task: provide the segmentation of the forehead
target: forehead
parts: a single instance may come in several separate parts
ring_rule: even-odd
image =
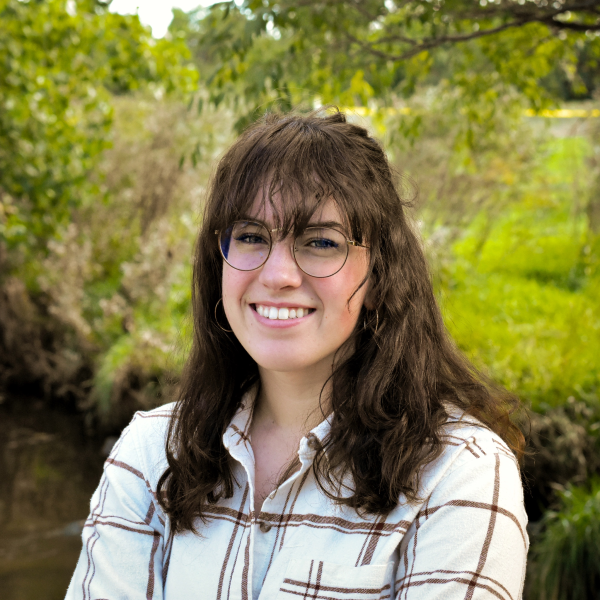
[[[296,219],[292,218],[290,223],[290,201],[284,202],[280,194],[275,194],[268,199],[259,191],[250,207],[248,217],[262,221],[272,228],[294,229],[321,223],[336,224],[344,230],[347,226],[347,219],[333,198],[329,198],[319,201],[298,200],[296,207]]]

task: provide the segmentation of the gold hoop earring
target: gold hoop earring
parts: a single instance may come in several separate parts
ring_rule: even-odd
[[[227,332],[232,332],[232,330],[230,329],[226,329],[222,327],[218,320],[217,313],[217,309],[219,305],[219,303],[222,303],[222,298],[220,298],[217,302],[215,306],[214,313],[215,321],[217,325],[222,331]]]

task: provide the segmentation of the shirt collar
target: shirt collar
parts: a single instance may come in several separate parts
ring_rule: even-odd
[[[254,405],[255,390],[253,389],[246,393],[243,397],[239,407],[233,417],[223,436],[223,442],[225,447],[229,452],[233,458],[242,461],[242,455],[249,453],[252,454],[250,443],[249,431]]]
[[[251,449],[249,432],[256,395],[255,388],[246,393],[243,397],[239,407],[231,421],[223,436],[223,444],[233,458],[243,463],[248,454],[252,455],[253,463],[253,454]],[[302,463],[311,462],[319,446],[324,444],[331,428],[332,415],[330,415],[301,439],[298,451],[298,455]]]

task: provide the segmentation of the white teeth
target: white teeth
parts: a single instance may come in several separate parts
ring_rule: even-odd
[[[301,318],[304,316],[309,314],[310,309],[296,308],[290,308],[286,307],[277,309],[276,307],[272,307],[256,304],[255,307],[257,313],[262,316],[269,319],[282,320]]]

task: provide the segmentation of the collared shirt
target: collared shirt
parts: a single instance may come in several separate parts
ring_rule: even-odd
[[[213,600],[442,600],[487,599],[518,600],[522,595],[528,541],[521,480],[514,455],[499,437],[481,425],[459,421],[446,424],[444,453],[423,470],[419,502],[409,503],[400,498],[397,507],[386,516],[360,514],[329,499],[317,485],[311,467],[316,448],[325,440],[331,425],[325,420],[301,441],[298,453],[302,468],[267,497],[259,511],[254,505],[254,458],[248,434],[252,408],[247,401],[239,409],[222,439],[234,462],[235,494],[206,509],[207,523],[197,522],[198,535],[190,532],[173,535],[168,520],[156,500],[156,483],[167,466],[165,452],[166,431],[174,405],[136,414],[107,459],[103,476],[91,502],[91,512],[83,531],[83,548],[67,594],[67,600]]]

